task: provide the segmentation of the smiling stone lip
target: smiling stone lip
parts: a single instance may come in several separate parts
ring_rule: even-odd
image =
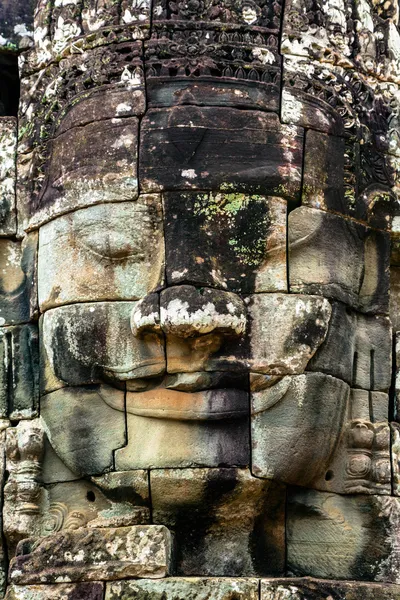
[[[193,392],[186,392],[164,388],[157,388],[140,392],[128,392],[126,398],[126,412],[137,416],[173,420],[184,420],[197,421],[247,418],[249,414],[249,407],[248,394],[245,390],[235,389],[216,389]]]
[[[153,390],[162,390],[166,389],[189,393],[193,392],[197,392],[219,388],[230,389],[248,390],[248,375],[229,372],[208,372],[202,371],[190,373],[185,373],[166,374],[165,371],[157,377],[151,377],[139,379],[131,379],[126,382],[128,392],[139,392]]]

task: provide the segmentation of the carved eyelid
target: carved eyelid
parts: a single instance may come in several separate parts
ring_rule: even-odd
[[[133,236],[129,239],[115,232],[105,232],[99,235],[94,229],[92,233],[87,231],[83,233],[82,231],[77,232],[75,239],[77,245],[82,247],[86,250],[99,257],[117,261],[126,260],[127,258],[134,257],[137,259],[143,259],[147,256],[143,249],[143,238],[137,239],[140,236]]]

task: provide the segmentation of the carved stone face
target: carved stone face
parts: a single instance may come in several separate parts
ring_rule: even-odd
[[[392,331],[389,316],[389,266],[399,264],[395,227],[398,160],[396,95],[392,87],[362,75],[370,62],[351,69],[346,62],[353,46],[344,2],[329,2],[323,26],[299,0],[289,2],[281,25],[279,1],[170,2],[154,0],[151,28],[147,3],[114,12],[112,6],[86,11],[69,2],[54,9],[52,40],[43,38],[26,62],[20,123],[18,225],[28,233],[21,256],[31,256],[37,240],[37,269],[13,269],[14,240],[5,241],[9,288],[0,291],[0,309],[8,310],[10,295],[23,296],[22,288],[37,283],[40,353],[40,417],[46,435],[43,468],[49,514],[34,531],[41,535],[93,525],[127,525],[148,520],[150,506],[154,522],[171,527],[178,539],[178,573],[186,575],[279,575],[285,571],[285,522],[290,522],[291,558],[294,573],[336,578],[338,572],[308,569],[309,549],[302,558],[301,507],[323,519],[325,496],[344,498],[328,509],[339,514],[349,494],[378,498],[391,494],[389,399],[391,380]],[[348,542],[355,565],[368,543],[361,532]],[[347,70],[308,54],[308,47],[328,57],[328,48]],[[29,318],[29,293],[22,311],[5,325],[24,324]],[[26,439],[14,432],[10,437],[8,460],[19,477],[12,441]],[[13,330],[6,339],[8,348],[29,343]],[[339,575],[351,579],[355,573],[345,565]],[[74,27],[83,28],[78,41]]]

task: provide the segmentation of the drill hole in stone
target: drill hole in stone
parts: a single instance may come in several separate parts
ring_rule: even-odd
[[[325,475],[325,480],[327,481],[331,481],[334,477],[334,472],[332,470],[328,470]]]
[[[90,502],[95,502],[96,498],[94,492],[92,491],[88,491],[86,495],[87,500]]]

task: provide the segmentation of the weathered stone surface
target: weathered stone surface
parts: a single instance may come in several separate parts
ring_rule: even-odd
[[[314,481],[313,487],[320,490],[344,494],[375,494],[388,495],[392,494],[391,477],[391,465],[390,432],[388,421],[389,405],[388,395],[381,392],[368,392],[367,390],[351,389],[350,397],[340,435],[325,474]]]
[[[125,444],[124,392],[115,389],[110,386],[103,385],[86,388],[63,388],[41,397],[41,419],[51,444],[56,453],[71,471],[81,476],[98,475],[106,470],[110,470],[113,465],[113,451]]]
[[[269,574],[278,575],[284,571],[285,549],[284,535],[285,509],[285,487],[277,483],[253,478],[247,469],[191,469],[175,470],[151,470],[150,481],[154,522],[165,524],[173,531],[176,539],[177,573],[183,575],[244,576]]]
[[[10,585],[7,589],[6,600],[103,600],[104,592],[104,584],[99,582],[84,582],[86,583],[72,584],[38,585],[21,586],[15,585]]]
[[[6,429],[10,422],[4,420],[0,422],[0,486],[3,491],[1,500],[0,501],[0,508],[2,513],[0,519],[0,523],[1,531],[4,532],[4,522],[3,518],[4,506],[4,489],[6,469],[5,453],[6,445]],[[7,561],[9,554],[9,549],[3,534],[0,544],[0,594],[3,598],[7,582]]]
[[[373,230],[339,216],[306,207],[300,207],[289,214],[289,278],[291,292],[318,294],[344,302],[354,308],[366,313],[381,312],[388,312],[389,262],[389,239],[386,233]]]
[[[208,193],[175,192],[164,194],[166,252],[167,260],[167,280],[170,285],[190,282],[199,285],[207,285],[244,293],[260,292],[287,291],[286,268],[286,202],[279,198],[269,198],[258,195],[227,193],[214,194]],[[213,233],[218,229],[218,237]]]
[[[189,578],[179,577],[153,581],[142,580],[136,581],[124,581],[107,584],[105,600],[116,600],[122,597],[126,600],[180,600],[184,598],[188,600],[230,600],[258,600],[258,593],[259,583],[257,579],[231,578]]]
[[[224,314],[213,316],[213,312],[207,303],[207,289],[195,294],[183,293],[190,286],[180,286],[163,292],[161,298],[172,297],[170,317],[174,327],[163,328],[167,334],[166,343],[167,367],[168,373],[192,373],[204,371],[212,372],[247,373],[248,371],[273,375],[281,375],[303,372],[308,362],[322,343],[327,332],[331,311],[329,303],[326,299],[316,296],[277,294],[255,294],[245,298],[244,305],[239,298],[224,292],[210,291],[210,300],[214,296],[221,306],[220,310],[226,313],[232,326],[228,329],[224,320]],[[203,335],[199,337],[185,337],[189,324],[189,315],[193,310],[195,320],[202,318]],[[248,323],[245,331],[239,336],[242,317],[248,315]],[[202,304],[202,311],[197,310],[197,298]],[[240,322],[236,316],[236,312],[241,316]],[[204,326],[208,323],[208,331]]]
[[[40,534],[40,509],[45,499],[43,490],[40,484],[44,446],[44,435],[42,426],[38,418],[33,420],[23,420],[15,427],[8,428],[6,438],[6,466],[9,476],[4,487],[3,530],[7,544],[9,556],[13,557],[18,542],[25,538]]]
[[[273,6],[264,1],[260,4],[248,6],[240,0],[234,5],[193,4],[189,7],[174,3],[171,7],[163,0],[158,0],[153,3],[152,19],[153,27],[151,39],[145,44],[146,74],[149,106],[170,106],[174,104],[192,104],[208,106],[234,106],[244,108],[256,108],[279,112],[280,59],[278,52],[278,36],[281,7],[278,1]]]
[[[0,325],[15,325],[29,321],[36,309],[35,289],[37,241],[37,234],[32,233],[21,242],[8,239],[0,239]]]
[[[12,327],[0,327],[0,415],[14,420],[34,417],[38,414],[39,391],[39,358],[38,335],[37,327],[32,324]]]
[[[73,127],[49,142],[50,156],[47,173],[39,199],[40,211],[36,213],[33,224],[45,222],[55,215],[65,213],[72,209],[102,202],[133,200],[138,194],[137,170],[138,136],[138,121],[136,117],[117,118],[87,124],[82,127]]]
[[[274,294],[255,294],[247,298],[250,318],[250,351],[249,366],[251,371],[276,375],[301,373],[324,340],[327,333],[331,314],[331,308],[329,302],[325,299],[317,296]]]
[[[261,581],[261,600],[309,600],[328,600],[332,598],[344,600],[359,600],[361,597],[364,600],[398,600],[400,597],[400,587],[397,585],[392,585],[372,583],[366,583],[354,581],[339,581],[304,578],[283,578],[281,579],[265,579]]]
[[[294,127],[280,126],[277,114],[254,111],[244,111],[228,108],[207,108],[187,106],[169,109],[150,109],[143,120],[141,132],[141,146],[139,170],[142,189],[146,192],[182,189],[196,189],[268,194],[297,199],[300,190],[302,146],[302,131]]]
[[[340,437],[349,396],[349,386],[342,381],[327,375],[315,373],[308,373],[303,375],[284,377],[281,381],[262,391],[251,393],[252,416],[251,421],[252,453],[252,470],[254,475],[293,484],[312,486],[314,480],[325,475],[333,452]]]
[[[150,523],[148,474],[144,471],[130,471],[132,472],[109,473],[100,477],[92,478],[91,482],[85,480],[57,483],[46,487],[47,494],[46,505],[42,505],[41,526],[40,532],[42,536],[48,536],[63,530],[74,530],[80,527],[98,528],[127,526]],[[120,491],[124,490],[123,499]]]
[[[392,374],[392,329],[390,319],[382,315],[366,315],[355,312],[342,303],[332,302],[332,314],[326,338],[308,364],[307,370],[324,372],[342,379],[354,387],[375,390],[388,391],[391,384]]]
[[[328,136],[309,129],[306,134],[304,162],[304,169],[302,195],[302,204],[311,207],[324,210],[342,213],[346,213],[344,169],[345,157],[345,139],[333,136]]]
[[[110,580],[133,577],[143,577],[158,578],[166,576],[170,572],[172,547],[171,535],[165,527],[154,525],[129,527],[88,529],[84,528],[57,533],[38,542],[34,539],[23,541],[19,546],[17,555],[10,563],[10,581],[17,584],[56,583],[66,578],[71,582],[83,581]]]
[[[16,176],[16,155],[17,133],[17,120],[12,117],[0,117],[0,235],[16,235],[16,200],[15,196]]]
[[[139,338],[132,335],[130,324],[131,314],[138,302],[97,302],[64,306],[49,310],[43,315],[41,354],[42,365],[49,361],[48,370],[52,371],[58,379],[71,385],[79,385],[111,380],[120,386],[125,380],[158,375],[165,371],[165,363],[163,341],[159,333],[151,332]]]
[[[343,496],[310,490],[293,489],[288,491],[287,543],[288,559],[288,572],[292,575],[299,576],[308,575],[313,577],[363,580],[399,583],[399,498],[375,496]]]
[[[3,0],[0,9],[0,48],[6,50],[15,50],[19,48],[23,49],[33,44],[33,20],[34,6],[35,2],[32,0]]]
[[[390,269],[390,285],[389,308],[389,312],[392,325],[394,331],[400,331],[400,268],[391,264]]]
[[[246,327],[246,309],[240,297],[233,293],[205,288],[198,289],[193,286],[186,285],[168,288],[160,293],[160,325],[165,334],[185,338],[208,334],[212,332],[237,337],[244,334]]]
[[[393,494],[396,496],[400,496],[400,425],[397,423],[390,423],[391,435],[391,449],[392,471],[392,476]]]
[[[128,392],[126,400],[128,444],[115,452],[115,465],[118,470],[200,466],[214,467],[221,466],[247,466],[250,460],[248,414],[248,395],[246,391],[238,389],[218,389],[201,392],[184,392],[154,387],[152,390],[141,392]]]
[[[95,206],[73,212],[52,221],[40,228],[38,267],[38,281],[39,303],[42,311],[63,304],[96,300],[137,300],[162,285],[164,274],[164,248],[161,199],[157,195],[140,196],[136,202],[110,203]]]

